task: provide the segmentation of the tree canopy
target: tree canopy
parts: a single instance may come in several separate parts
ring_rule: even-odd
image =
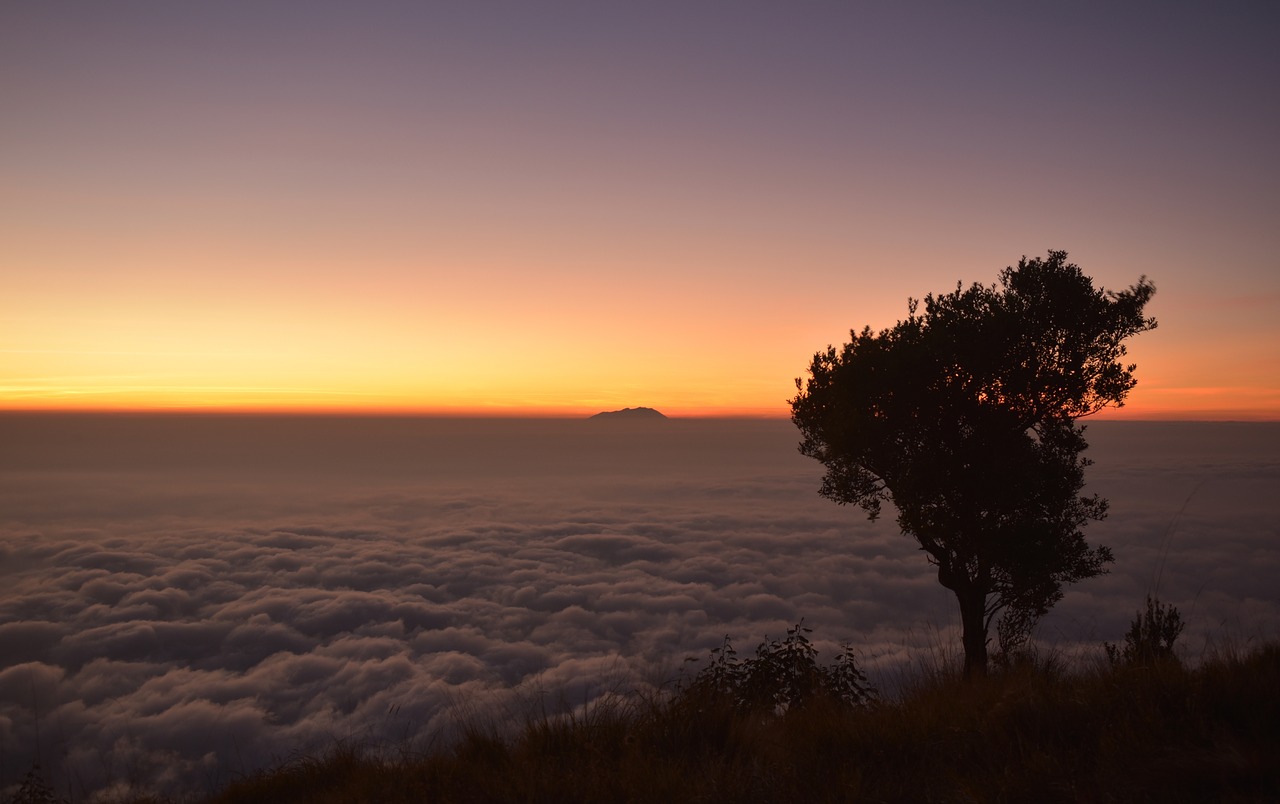
[[[1143,311],[1155,288],[1145,277],[1120,293],[1099,288],[1061,251],[1049,251],[1047,259],[1024,259],[1000,272],[998,284],[958,286],[949,294],[908,301],[909,316],[886,330],[853,332],[849,343],[817,352],[791,403],[793,420],[802,433],[800,451],[827,466],[820,493],[840,504],[857,504],[874,520],[886,502],[896,507],[899,529],[914,538],[937,569],[940,584],[956,593],[961,612],[966,674],[986,672],[988,628],[1001,611],[1000,634],[1012,644],[1062,596],[1062,586],[1103,573],[1112,556],[1106,547],[1089,547],[1081,527],[1106,515],[1107,501],[1083,494],[1086,440],[1078,420],[1111,405],[1121,406],[1135,384],[1133,364],[1124,364],[1126,338],[1157,326]]]

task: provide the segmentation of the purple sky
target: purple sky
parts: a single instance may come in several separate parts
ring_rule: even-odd
[[[1278,7],[1274,4],[1106,3],[560,3],[8,3],[0,11],[0,274],[0,407],[318,407],[581,413],[645,403],[675,413],[783,414],[792,383],[813,352],[865,325],[886,326],[904,314],[907,297],[951,289],[957,280],[987,282],[1020,257],[1062,248],[1103,286],[1122,289],[1145,273],[1156,281],[1160,329],[1134,342],[1140,383],[1131,400],[1133,416],[1280,417],[1280,226]],[[519,344],[520,360],[493,361]]]

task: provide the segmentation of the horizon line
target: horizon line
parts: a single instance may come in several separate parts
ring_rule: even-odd
[[[587,420],[599,413],[612,411],[591,409],[538,408],[494,410],[487,408],[416,408],[252,407],[198,406],[185,407],[0,407],[0,416],[46,415],[61,416],[181,417],[185,416],[285,418],[377,418],[480,420],[553,420],[570,421]],[[1280,423],[1280,415],[1254,411],[1134,411],[1108,409],[1093,416],[1080,417],[1084,424],[1106,421],[1164,423]],[[667,413],[653,406],[644,406],[659,410],[667,420],[729,420],[790,421],[790,412],[750,412],[733,408],[695,412]]]

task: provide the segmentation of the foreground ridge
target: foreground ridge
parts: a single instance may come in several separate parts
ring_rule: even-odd
[[[233,783],[210,802],[469,801],[738,801],[1136,801],[1275,800],[1280,794],[1280,644],[1269,644],[1248,654],[1212,658],[1191,670],[1174,661],[1138,666],[1105,665],[1068,673],[1054,657],[1017,662],[987,677],[964,682],[953,672],[930,672],[906,681],[898,699],[850,708],[822,698],[772,714],[678,687],[665,695],[620,695],[603,698],[588,707],[529,719],[512,738],[499,737],[497,725],[473,726],[457,745],[415,756],[345,744],[318,758],[304,757]]]

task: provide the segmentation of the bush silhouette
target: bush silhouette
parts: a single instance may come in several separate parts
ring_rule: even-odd
[[[30,768],[16,791],[6,800],[6,804],[66,804],[66,800],[56,796],[53,790],[44,777],[38,762]]]
[[[845,645],[833,664],[825,667],[817,663],[816,651],[806,635],[812,632],[800,623],[787,630],[787,636],[780,640],[766,640],[759,645],[754,656],[746,659],[739,659],[727,635],[721,647],[712,650],[711,661],[679,692],[685,700],[724,703],[741,710],[772,712],[776,713],[800,708],[817,699],[847,707],[863,707],[875,700],[876,692],[857,665],[853,647]]]
[[[1148,667],[1161,663],[1179,663],[1172,647],[1186,626],[1176,606],[1163,604],[1151,595],[1147,595],[1145,610],[1137,612],[1125,637],[1123,648],[1109,643],[1104,643],[1108,658],[1113,667],[1129,666]]]

